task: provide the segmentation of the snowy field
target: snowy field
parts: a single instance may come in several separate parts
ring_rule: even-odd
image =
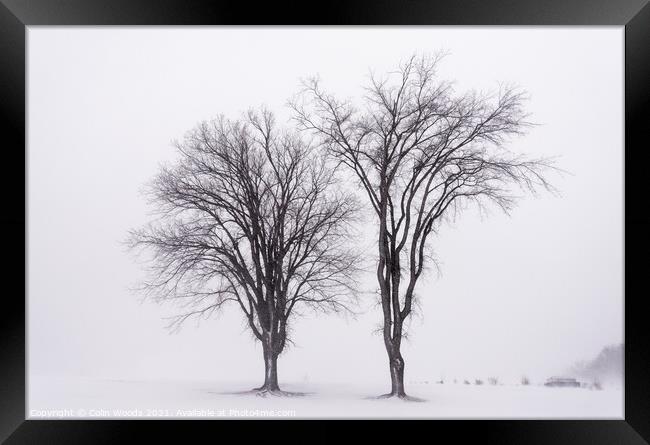
[[[254,388],[258,382],[240,382],[218,383],[207,381],[143,381],[72,379],[29,377],[27,418],[276,418],[485,418],[598,418],[623,419],[623,391],[619,388],[606,387],[600,391],[583,388],[549,388],[542,386],[499,385],[429,384],[407,384],[407,393],[424,400],[420,402],[408,402],[394,399],[380,400],[371,397],[385,392],[386,384],[345,385],[341,384],[281,384],[283,390],[306,393],[298,397],[260,397],[253,394],[236,393]]]

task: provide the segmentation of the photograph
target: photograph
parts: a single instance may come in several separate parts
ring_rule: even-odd
[[[25,416],[31,419],[625,419],[625,333],[624,248],[625,26],[195,26],[28,26],[25,36],[26,145]]]

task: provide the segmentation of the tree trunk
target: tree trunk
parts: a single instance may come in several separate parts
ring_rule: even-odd
[[[261,391],[280,391],[278,383],[277,366],[277,362],[278,354],[276,354],[271,346],[264,345],[263,350],[265,369],[265,375],[263,387],[257,388]]]
[[[402,398],[406,397],[404,386],[404,361],[401,355],[399,346],[395,346],[387,350],[389,359],[389,365],[391,380],[391,396],[396,396]]]

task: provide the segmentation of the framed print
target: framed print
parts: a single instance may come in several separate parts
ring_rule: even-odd
[[[333,438],[336,430],[312,425],[312,421],[375,421],[360,429],[401,438],[416,420],[456,438],[501,443],[646,443],[650,435],[647,331],[643,310],[648,221],[643,204],[650,8],[644,1],[519,3],[355,2],[324,7],[317,17],[283,4],[252,6],[232,3],[130,2],[2,2],[1,19],[3,122],[10,159],[4,177],[9,204],[2,221],[8,247],[6,306],[2,354],[2,436],[8,443],[107,442],[149,439],[151,432],[212,434],[216,427],[269,435],[274,421],[301,420],[293,423]]]

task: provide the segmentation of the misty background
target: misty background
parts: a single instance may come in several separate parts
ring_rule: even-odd
[[[129,230],[149,221],[147,202],[140,192],[162,163],[176,159],[171,143],[200,121],[221,113],[234,118],[250,107],[265,105],[283,122],[290,118],[285,103],[298,89],[300,78],[320,74],[324,88],[342,97],[359,97],[371,67],[377,74],[393,69],[409,55],[446,50],[451,54],[440,63],[440,78],[454,80],[457,90],[497,88],[499,82],[513,82],[528,90],[530,119],[538,125],[509,145],[514,151],[535,156],[559,156],[558,166],[571,174],[551,177],[562,196],[524,197],[509,217],[494,209],[486,218],[471,210],[430,240],[441,270],[432,269],[418,284],[420,308],[409,326],[409,339],[403,347],[407,388],[410,381],[495,377],[517,381],[525,374],[533,381],[574,370],[577,363],[595,359],[606,346],[623,343],[623,28],[454,28],[436,27],[386,28],[174,28],[28,27],[28,147],[27,151],[28,259],[28,375],[126,379],[201,379],[262,382],[263,366],[260,352],[235,305],[199,324],[190,320],[178,334],[166,332],[163,317],[175,314],[172,306],[159,306],[128,290],[144,276],[143,269],[122,244]],[[279,357],[280,382],[389,382],[386,353],[378,329],[381,313],[372,294],[361,299],[362,314],[355,319],[336,316],[309,315],[293,325],[294,345]],[[362,289],[372,292],[377,283],[373,271],[360,277]],[[359,244],[374,256],[373,229],[368,229]]]

